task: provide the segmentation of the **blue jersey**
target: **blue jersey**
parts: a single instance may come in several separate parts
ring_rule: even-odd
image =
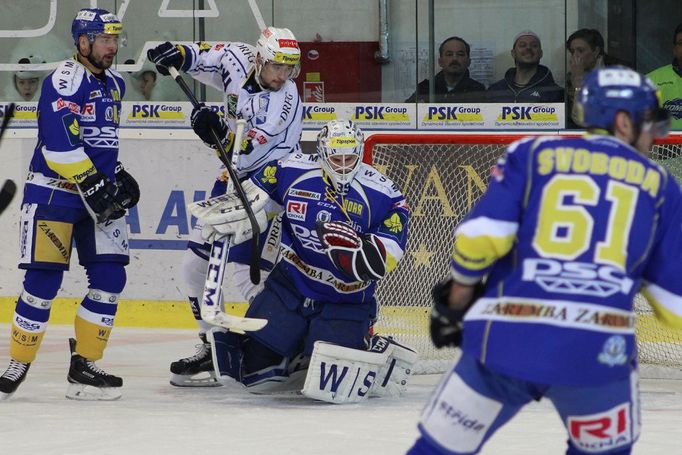
[[[488,275],[484,294],[470,309],[465,317],[463,349],[494,371],[535,382],[576,386],[601,384],[628,377],[636,357],[632,303],[636,291],[643,290],[661,320],[671,325],[682,328],[682,265],[682,200],[678,184],[664,169],[613,136],[587,136],[575,139],[547,138],[522,140],[512,145],[494,169],[490,185],[486,193],[456,230],[451,266],[454,278],[461,283],[473,283]]]
[[[394,269],[402,256],[406,245],[409,215],[405,200],[395,184],[369,165],[361,164],[348,194],[343,197],[334,193],[331,186],[323,175],[317,156],[298,153],[287,159],[269,163],[252,176],[252,181],[268,193],[271,198],[283,207],[283,228],[281,244],[281,266],[286,269],[296,288],[305,296],[314,300],[338,303],[355,303],[366,302],[374,295],[376,281],[353,282],[337,269],[325,253],[316,232],[316,221],[347,221],[359,234],[370,233],[378,236],[385,248],[387,257],[387,271]]]
[[[96,76],[74,59],[64,61],[43,81],[41,94],[38,104],[38,141],[31,161],[24,194],[24,203],[37,203],[59,205],[77,208],[84,207],[75,184],[99,170],[113,180],[119,147],[119,119],[121,111],[121,100],[125,93],[125,84],[119,73],[109,69]]]

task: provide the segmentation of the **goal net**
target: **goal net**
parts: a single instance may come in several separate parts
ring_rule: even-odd
[[[372,164],[394,181],[406,197],[411,211],[408,245],[400,266],[383,280],[376,291],[380,309],[376,332],[390,335],[417,349],[420,359],[416,371],[422,373],[444,372],[453,363],[455,352],[451,349],[436,350],[430,340],[428,324],[431,306],[430,291],[434,284],[449,273],[449,259],[455,227],[485,190],[491,168],[503,154],[508,144],[523,137],[519,135],[413,134],[378,134],[370,136],[366,141],[365,152]],[[639,294],[634,302],[637,315],[637,332],[640,361],[645,364],[682,367],[682,333],[668,329],[656,320],[650,306]],[[668,138],[654,146],[651,157],[668,169],[678,180],[682,179],[682,135]]]

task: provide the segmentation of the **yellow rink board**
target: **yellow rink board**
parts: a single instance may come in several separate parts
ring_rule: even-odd
[[[197,326],[187,302],[177,301],[121,300],[117,312],[115,326],[122,327],[172,328],[195,329]],[[378,333],[389,333],[395,335],[428,336],[428,319],[430,308],[400,307],[382,307],[383,324],[377,324],[376,329]],[[650,314],[637,315],[637,333],[640,341],[651,342],[669,342],[682,343],[682,331],[673,331],[664,327]],[[73,324],[77,307],[80,300],[73,298],[56,298],[53,304],[50,317],[50,324]],[[16,301],[16,297],[0,297],[0,323],[10,323]],[[230,314],[242,316],[246,312],[247,303],[228,303],[225,311]]]

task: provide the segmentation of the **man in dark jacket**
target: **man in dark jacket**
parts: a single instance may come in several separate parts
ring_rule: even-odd
[[[433,102],[440,103],[463,102],[480,102],[484,97],[485,86],[469,77],[470,53],[470,45],[462,38],[454,36],[443,41],[439,47],[439,57],[438,62],[442,70],[434,76],[434,97]],[[418,84],[417,89],[405,102],[429,102],[429,95],[430,81],[428,77]]]
[[[488,102],[537,102],[543,103],[552,102],[563,102],[564,91],[554,81],[551,71],[546,67],[538,63],[543,55],[539,36],[531,31],[524,31],[516,35],[511,53],[516,66],[507,70],[503,79],[492,84],[488,89],[487,98]]]

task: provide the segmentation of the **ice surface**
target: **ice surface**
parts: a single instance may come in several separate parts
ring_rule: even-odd
[[[410,447],[417,435],[416,424],[421,410],[440,376],[414,376],[408,395],[402,399],[374,399],[358,405],[337,406],[313,402],[298,396],[258,396],[247,393],[238,386],[206,389],[183,389],[170,386],[168,367],[171,361],[193,354],[196,336],[192,331],[115,328],[100,368],[124,378],[123,399],[113,402],[78,402],[65,399],[68,352],[67,338],[74,332],[70,326],[49,326],[37,359],[32,366],[27,379],[10,401],[0,402],[0,454],[18,453],[47,455],[114,454],[264,454],[295,455],[402,454]],[[682,454],[682,380],[646,380],[642,381],[643,434],[633,453],[643,455]],[[532,403],[496,435],[483,450],[483,455],[543,455],[564,453],[566,434],[548,402]],[[8,361],[9,325],[0,323],[0,368],[4,369]]]

